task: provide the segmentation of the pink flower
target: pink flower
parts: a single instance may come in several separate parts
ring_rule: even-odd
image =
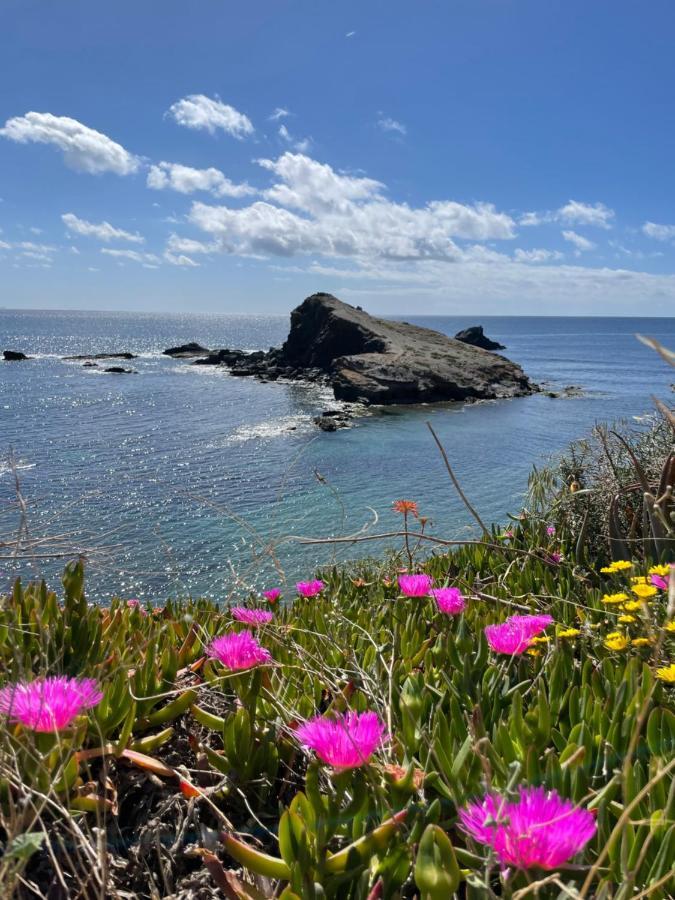
[[[556,533],[556,529],[554,525],[548,525],[546,529],[546,532],[548,536],[554,536]]]
[[[82,679],[59,676],[5,686],[0,691],[0,712],[8,716],[11,721],[19,722],[27,728],[37,732],[53,732],[67,728],[84,710],[96,706],[101,700],[103,695],[94,679]]]
[[[271,660],[271,654],[266,648],[262,647],[250,631],[231,632],[213,640],[208,649],[209,657],[216,659],[229,669],[233,671],[245,670]]]
[[[650,580],[651,584],[655,586],[659,589],[665,591],[669,590],[669,579],[659,575],[651,575]]]
[[[383,743],[385,734],[385,724],[375,712],[358,713],[351,711],[332,719],[318,716],[297,728],[296,733],[300,741],[307,747],[314,750],[323,762],[337,769],[349,769],[359,767],[366,764],[375,750]]]
[[[245,608],[246,607],[233,607],[230,611],[233,618],[240,622],[253,626],[258,626],[266,624],[273,620],[273,613],[265,610]]]
[[[280,597],[282,593],[281,589],[277,588],[273,588],[262,593],[263,596],[268,602],[273,603],[277,602]]]
[[[455,587],[449,587],[445,588],[430,589],[431,595],[435,597],[437,604],[439,610],[444,613],[454,615],[462,613],[466,606],[466,602],[460,590]]]
[[[562,555],[558,552],[550,552],[547,557],[548,562],[552,564],[557,565],[562,561]]]
[[[402,575],[398,577],[398,585],[402,594],[409,597],[423,597],[429,594],[433,581],[431,577],[425,574],[418,574],[416,575]]]
[[[556,791],[547,792],[543,787],[521,787],[519,801],[511,802],[497,793],[489,794],[481,801],[470,803],[459,814],[462,829],[478,842],[492,848],[502,865],[522,869],[535,867],[547,870],[557,869],[580,851],[596,833],[596,822],[591,813],[560,797]]]
[[[325,587],[324,581],[319,580],[314,580],[307,582],[300,582],[296,584],[297,593],[306,598],[310,598],[315,596],[322,592]]]
[[[495,652],[513,655],[521,655],[530,645],[531,639],[553,623],[553,618],[548,615],[513,615],[502,624],[486,626],[484,630],[488,643]]]
[[[126,604],[128,608],[133,609],[138,608],[140,604],[138,599],[133,598],[128,600],[127,600]]]

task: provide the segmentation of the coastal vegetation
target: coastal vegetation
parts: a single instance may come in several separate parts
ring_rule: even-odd
[[[307,581],[241,596],[233,607],[195,598],[146,607],[130,596],[89,603],[82,559],[67,565],[58,593],[43,583],[16,584],[0,604],[1,732],[0,741],[0,882],[6,897],[347,898],[668,898],[675,889],[675,580],[670,425],[656,424],[638,440],[628,432],[597,433],[598,447],[572,448],[555,469],[533,472],[528,507],[502,528],[482,528],[482,536],[448,545],[430,535],[430,527],[414,499],[393,503],[401,519],[401,549],[384,558],[311,573]]]

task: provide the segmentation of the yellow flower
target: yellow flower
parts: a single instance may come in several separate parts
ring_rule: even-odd
[[[610,566],[605,566],[607,567],[602,567],[600,570],[601,573],[606,574],[610,574],[614,573],[615,570]]]
[[[672,622],[668,622],[665,626],[665,630],[668,632],[675,632],[675,621],[670,621]]]
[[[618,617],[618,623],[627,623],[625,624],[634,623],[637,619],[631,615],[622,615]]]
[[[531,647],[526,651],[528,655],[536,657],[541,655],[541,651],[535,648]]]
[[[611,563],[609,567],[612,572],[617,572],[626,570],[632,568],[632,563],[626,560],[619,560]]]
[[[622,633],[618,632],[613,632],[608,635],[604,642],[605,647],[611,650],[619,651],[627,649],[628,641]]]
[[[670,664],[669,666],[665,667],[658,668],[656,671],[656,675],[659,679],[669,683],[675,683],[675,664]]]
[[[618,604],[628,600],[628,595],[624,593],[615,593],[613,594],[605,594],[601,599],[603,603],[608,604]]]
[[[569,638],[578,636],[581,633],[579,629],[573,628],[568,628],[557,633],[557,638]]]
[[[543,635],[541,636],[536,636],[531,639],[530,643],[533,644],[546,643],[550,641],[550,636]]]
[[[645,576],[633,576],[635,577],[631,577],[631,582],[634,584],[646,584],[650,583]]]
[[[671,566],[667,564],[663,565],[656,565],[651,567],[648,571],[648,575],[658,575],[664,577],[669,575],[670,573]]]
[[[658,593],[657,588],[651,585],[643,584],[637,584],[633,586],[632,591],[637,596],[643,599],[655,596]]]
[[[622,609],[628,612],[632,612],[640,610],[643,608],[643,603],[639,600],[632,600],[627,602],[622,605]]]
[[[641,637],[640,638],[636,638],[631,641],[632,646],[647,646],[651,644],[651,640],[649,638]]]

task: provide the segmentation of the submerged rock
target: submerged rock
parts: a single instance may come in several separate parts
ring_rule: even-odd
[[[103,371],[107,373],[120,374],[138,374],[135,370],[126,368],[119,366],[113,366],[111,367],[106,367]]]
[[[163,351],[163,355],[181,358],[187,358],[195,356],[199,356],[210,353],[209,349],[202,346],[194,341],[186,344],[166,349]]]
[[[7,350],[3,350],[3,357],[5,361],[21,361],[31,359],[27,355],[19,351]]]
[[[505,346],[488,338],[485,334],[482,326],[473,326],[458,332],[455,336],[455,340],[490,351],[505,349]]]
[[[69,361],[92,360],[123,359],[130,360],[138,357],[137,355],[130,352],[114,352],[112,353],[83,354],[63,357],[64,360]]]

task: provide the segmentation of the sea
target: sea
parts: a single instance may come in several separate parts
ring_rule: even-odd
[[[487,522],[502,522],[522,508],[530,467],[544,465],[598,423],[625,420],[639,430],[654,412],[652,395],[671,400],[674,373],[656,353],[637,340],[636,332],[675,346],[675,318],[434,317],[408,316],[405,320],[449,334],[479,322],[532,379],[555,391],[574,384],[582,389],[580,396],[552,399],[544,395],[466,405],[453,403],[372,410],[349,429],[322,433],[312,421],[317,414],[336,405],[327,389],[298,383],[266,383],[161,355],[164,348],[194,340],[205,346],[257,350],[280,345],[288,332],[288,317],[18,310],[0,311],[0,349],[22,350],[34,359],[0,363],[0,593],[19,575],[24,581],[44,576],[57,590],[62,567],[72,556],[85,555],[89,598],[105,604],[114,595],[157,603],[169,597],[204,596],[225,600],[246,590],[281,585],[288,593],[294,581],[312,574],[317,566],[378,553],[399,543],[393,539],[361,540],[398,529],[401,517],[390,509],[396,498],[416,499],[431,535],[448,540],[475,536],[475,526],[453,488],[426,423],[431,422],[469,499]],[[65,355],[126,351],[139,355],[128,364],[137,374],[115,375],[61,359]]]

